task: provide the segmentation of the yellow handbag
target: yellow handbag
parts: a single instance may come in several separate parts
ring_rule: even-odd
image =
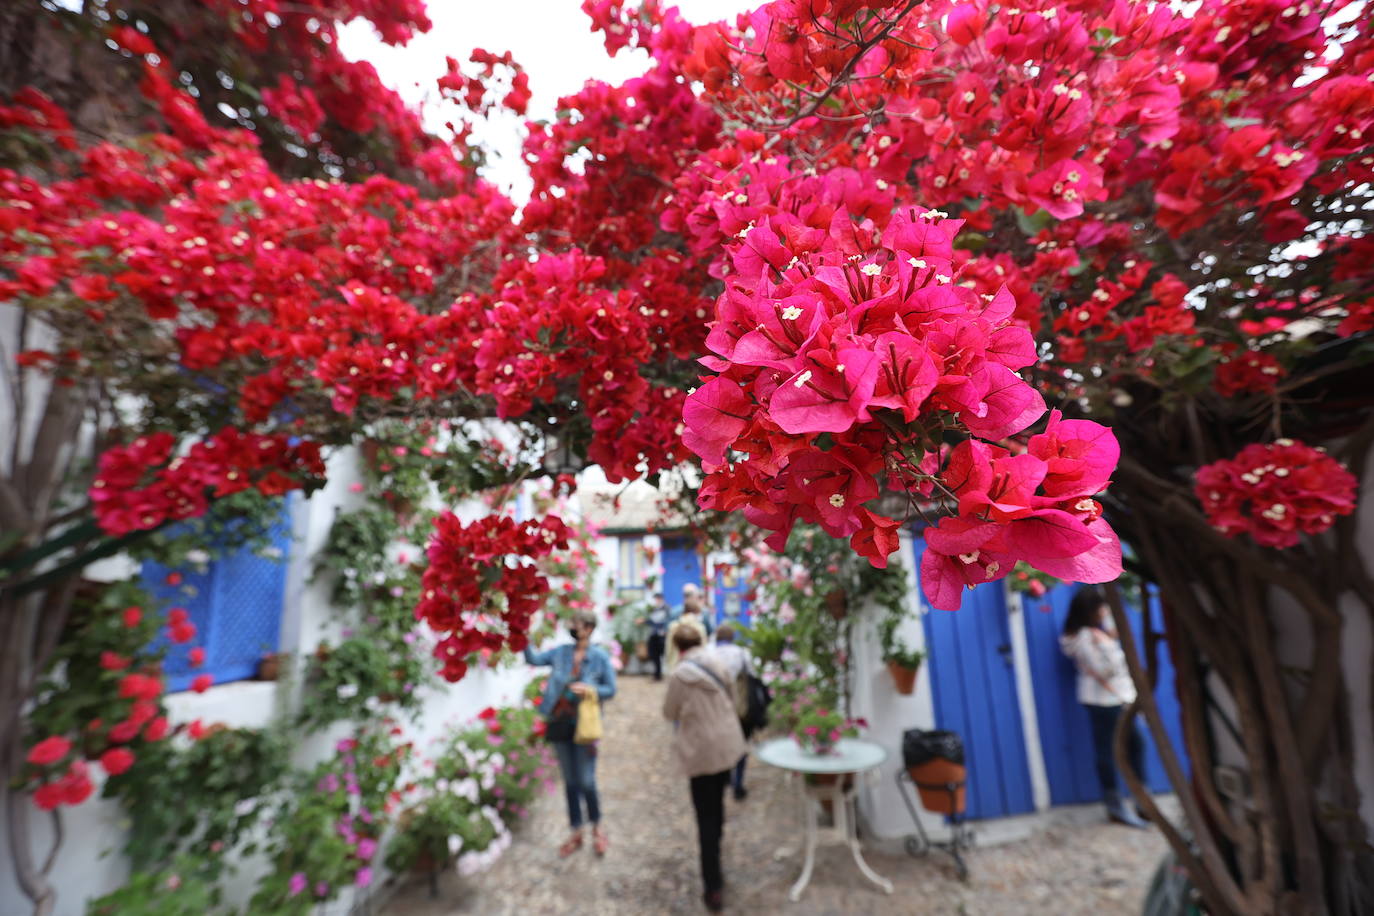
[[[573,741],[578,744],[587,744],[600,740],[602,736],[602,723],[598,696],[593,693],[583,698],[578,705],[577,721]]]

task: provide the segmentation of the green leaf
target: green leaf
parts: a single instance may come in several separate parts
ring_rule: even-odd
[[[1031,214],[1027,214],[1019,208],[1013,208],[1018,227],[1026,236],[1034,236],[1048,227],[1053,221],[1053,217],[1045,209],[1040,209]]]

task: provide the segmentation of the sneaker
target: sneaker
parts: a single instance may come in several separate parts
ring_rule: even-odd
[[[712,912],[720,912],[724,910],[723,891],[709,891],[705,893],[703,898],[706,908]]]

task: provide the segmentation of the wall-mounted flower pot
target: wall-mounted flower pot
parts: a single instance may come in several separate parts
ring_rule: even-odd
[[[275,681],[280,677],[282,660],[279,652],[262,656],[257,662],[256,679],[262,681]]]
[[[847,615],[847,592],[841,588],[836,588],[829,592],[824,599],[826,609],[836,621],[843,620]]]
[[[890,659],[886,664],[893,681],[896,693],[903,695],[910,695],[914,693],[916,679],[919,671],[919,667],[911,668],[906,667]]]

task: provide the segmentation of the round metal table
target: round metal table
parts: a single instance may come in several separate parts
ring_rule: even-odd
[[[763,763],[785,770],[801,787],[800,795],[805,829],[803,848],[804,858],[801,874],[787,895],[792,902],[798,902],[813,873],[816,849],[820,844],[848,846],[860,873],[888,894],[893,893],[893,884],[873,871],[863,858],[856,828],[855,797],[858,779],[846,781],[842,776],[863,774],[880,766],[889,756],[884,748],[874,743],[856,739],[840,739],[831,755],[807,754],[792,738],[781,738],[766,742],[755,749],[755,756]],[[819,828],[816,810],[820,801],[831,801],[834,814],[834,827]],[[838,778],[828,784],[808,784],[802,775],[833,775]],[[780,858],[794,854],[797,850],[784,847],[775,854]]]

